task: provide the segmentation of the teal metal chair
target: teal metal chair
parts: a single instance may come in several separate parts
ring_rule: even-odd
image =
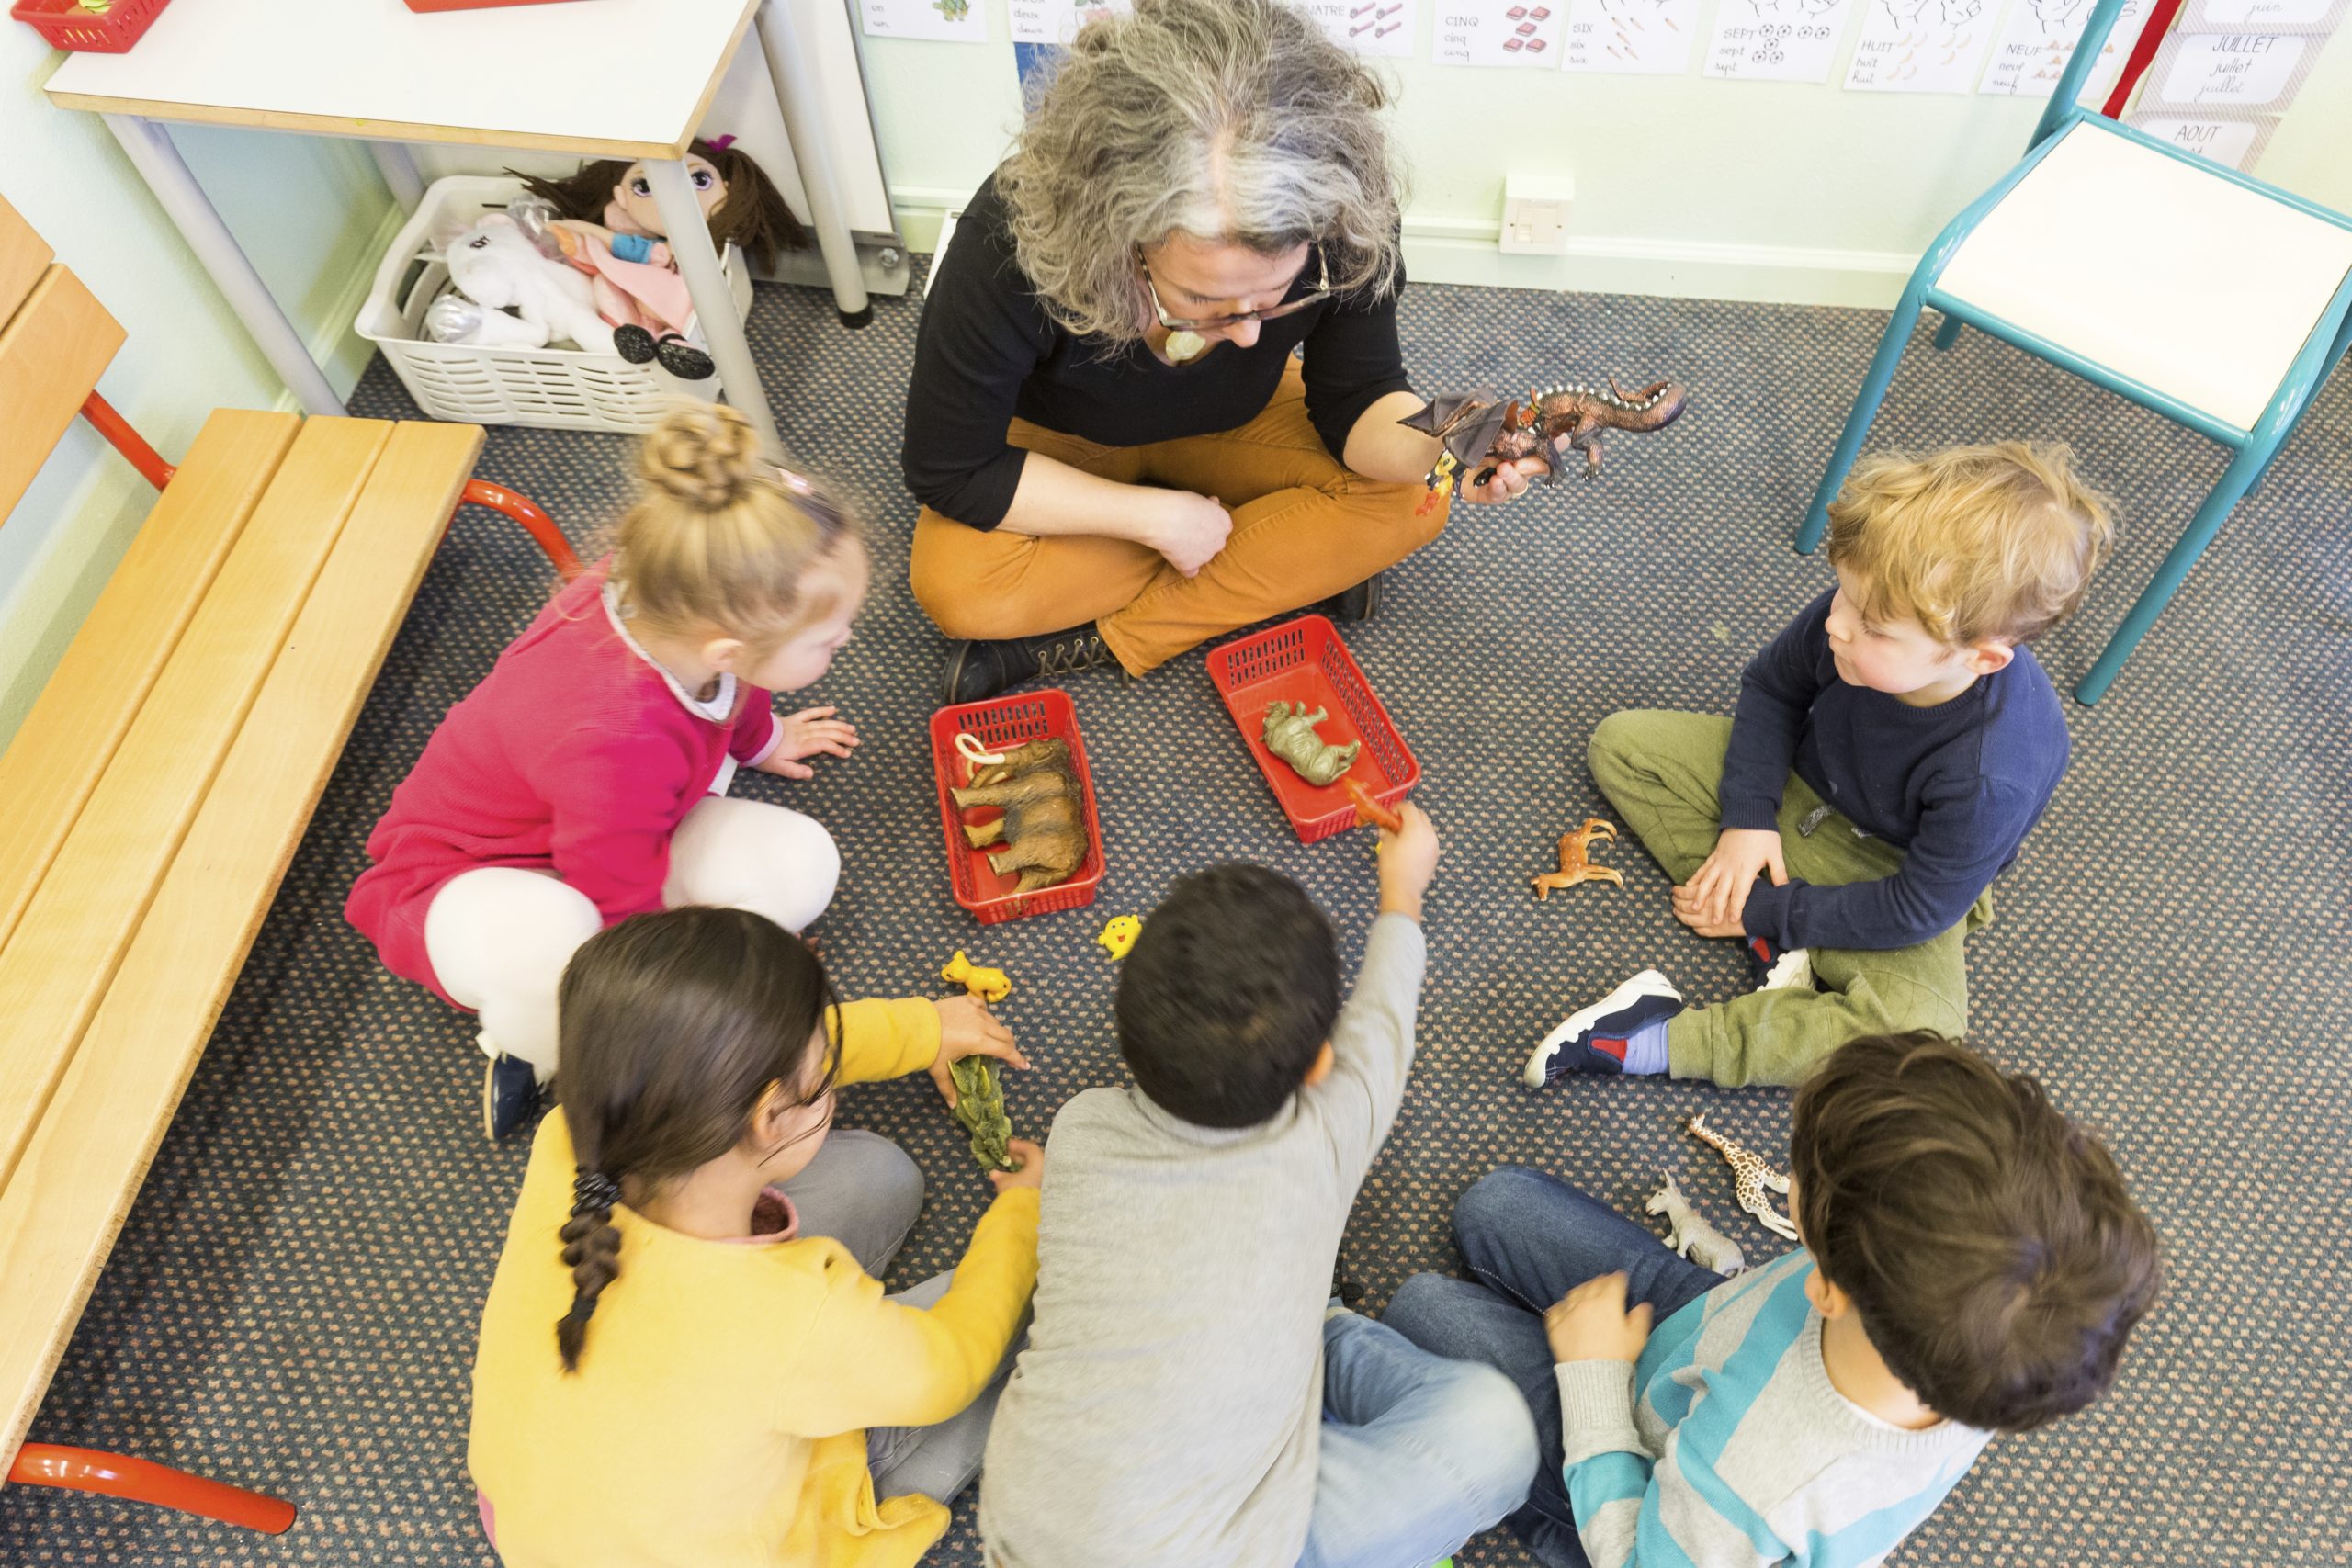
[[[1948,348],[1965,322],[2199,432],[2232,450],[2222,475],[2075,694],[2084,705],[2097,703],[2238,502],[2254,489],[2333,367],[2352,345],[2352,220],[2080,108],[2075,102],[2125,0],[2099,0],[2020,164],[1954,220],[1928,248],[1895,307],[1795,545],[1802,554],[1815,549],[1924,307],[1942,313],[1935,346]]]

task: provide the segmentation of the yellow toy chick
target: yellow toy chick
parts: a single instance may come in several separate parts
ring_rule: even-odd
[[[1140,933],[1142,927],[1141,919],[1132,916],[1121,916],[1110,919],[1097,938],[1098,944],[1107,950],[1114,960],[1122,959],[1127,955]]]
[[[971,964],[963,951],[957,950],[949,963],[941,972],[944,980],[963,985],[969,995],[989,1004],[1001,1002],[1009,994],[1012,985],[1009,977],[1002,970]]]

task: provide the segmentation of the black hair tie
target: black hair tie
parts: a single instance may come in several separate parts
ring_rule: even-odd
[[[573,1187],[574,1200],[571,1213],[576,1217],[585,1214],[609,1211],[621,1201],[621,1190],[617,1182],[608,1176],[582,1167],[578,1170]]]

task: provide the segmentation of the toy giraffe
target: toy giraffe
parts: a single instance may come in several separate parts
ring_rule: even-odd
[[[1600,818],[1588,818],[1577,830],[1563,835],[1557,844],[1558,872],[1538,875],[1532,882],[1540,902],[1548,900],[1548,892],[1589,881],[1610,881],[1622,888],[1624,885],[1622,874],[1611,868],[1588,863],[1587,852],[1593,840],[1603,837],[1613,841],[1618,834],[1613,825]]]
[[[1773,1170],[1758,1156],[1734,1141],[1704,1126],[1703,1116],[1693,1116],[1685,1123],[1690,1134],[1717,1150],[1733,1169],[1736,1201],[1769,1231],[1791,1240],[1799,1239],[1794,1224],[1774,1209],[1766,1190],[1785,1194],[1789,1191],[1789,1178]]]

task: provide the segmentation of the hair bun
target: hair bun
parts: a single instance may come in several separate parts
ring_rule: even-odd
[[[691,404],[668,412],[644,440],[639,451],[639,473],[647,485],[700,511],[719,511],[734,503],[756,484],[772,481],[772,471],[760,455],[757,438],[744,414],[722,404]]]

